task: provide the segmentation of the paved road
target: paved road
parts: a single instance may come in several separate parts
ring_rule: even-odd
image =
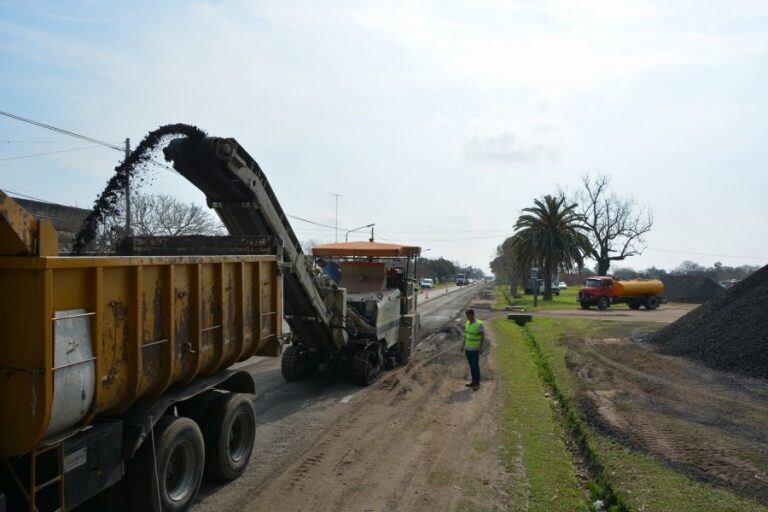
[[[200,500],[193,510],[197,512],[240,510],[257,494],[264,484],[282,473],[285,468],[339,421],[356,401],[364,400],[372,388],[362,388],[352,383],[349,378],[321,373],[303,382],[287,383],[280,374],[279,360],[274,358],[254,358],[241,365],[252,373],[256,382],[257,394],[255,403],[258,424],[253,458],[248,468],[240,479],[225,485],[203,484],[200,495]],[[449,321],[459,316],[468,303],[481,289],[480,285],[462,288],[432,296],[420,306],[422,329],[422,336],[426,336]]]

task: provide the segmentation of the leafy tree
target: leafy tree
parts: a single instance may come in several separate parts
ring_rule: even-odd
[[[515,224],[515,232],[512,243],[526,267],[538,267],[542,269],[545,283],[544,300],[552,300],[552,276],[559,269],[570,271],[575,267],[582,268],[585,255],[590,254],[592,249],[582,217],[576,212],[577,204],[566,204],[566,200],[562,195],[558,197],[547,195],[540,199],[535,199],[533,207],[525,208]]]
[[[501,244],[496,248],[496,257],[490,264],[492,272],[501,280],[509,284],[511,296],[517,295],[517,286],[522,283],[524,277],[525,271],[524,265],[515,247],[513,238],[509,237]]]

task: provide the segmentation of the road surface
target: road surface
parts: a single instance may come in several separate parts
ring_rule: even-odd
[[[318,510],[318,508],[300,506],[301,497],[289,508],[274,504],[271,498],[261,496],[271,483],[290,477],[296,463],[318,446],[319,440],[330,435],[345,449],[355,439],[347,438],[349,434],[340,434],[335,439],[332,432],[349,420],[352,411],[358,411],[382,392],[381,385],[393,375],[401,375],[407,368],[396,369],[384,375],[370,387],[362,388],[352,383],[349,378],[322,373],[302,382],[287,382],[281,377],[279,358],[255,358],[241,365],[255,377],[257,393],[255,404],[258,424],[253,457],[245,473],[236,481],[221,486],[204,482],[194,512],[214,512],[250,509],[257,510],[256,503],[278,510]],[[479,286],[455,288],[447,293],[440,290],[420,305],[422,332],[421,340],[434,337],[435,332],[459,316],[468,303],[480,290]],[[412,363],[431,356],[427,352],[415,354]],[[331,502],[323,505],[322,500],[313,505],[333,509]],[[376,414],[364,414],[372,419]]]

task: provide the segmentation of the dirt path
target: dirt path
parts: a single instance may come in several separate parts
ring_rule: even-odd
[[[461,334],[457,327],[451,326],[422,342],[411,364],[387,374],[357,403],[352,405],[348,414],[323,435],[294,463],[253,498],[244,510],[316,511],[321,510],[435,510],[501,510],[506,508],[508,477],[497,455],[499,395],[493,355],[483,357],[484,383],[477,393],[463,386],[467,375],[465,359],[459,352]]]
[[[594,320],[639,321],[643,321],[665,323],[672,323],[698,306],[698,304],[671,303],[663,305],[657,310],[649,311],[644,309],[636,310],[630,310],[624,305],[617,305],[605,311],[601,311],[594,309],[585,310],[579,309],[577,304],[573,309],[551,310],[530,310],[535,316],[558,317],[565,317],[582,318]]]
[[[580,379],[583,387],[582,408],[592,422],[628,445],[648,452],[688,476],[725,487],[768,506],[768,383],[710,369],[684,359],[661,355],[624,338],[571,338],[563,340],[571,350],[566,359],[568,366]]]

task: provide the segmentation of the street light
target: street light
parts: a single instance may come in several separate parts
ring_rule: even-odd
[[[346,231],[345,236],[345,242],[348,242],[348,234],[355,231],[367,228],[373,228],[375,225],[375,223],[371,223],[357,228],[351,229]],[[373,234],[371,238],[371,242],[373,238]]]

